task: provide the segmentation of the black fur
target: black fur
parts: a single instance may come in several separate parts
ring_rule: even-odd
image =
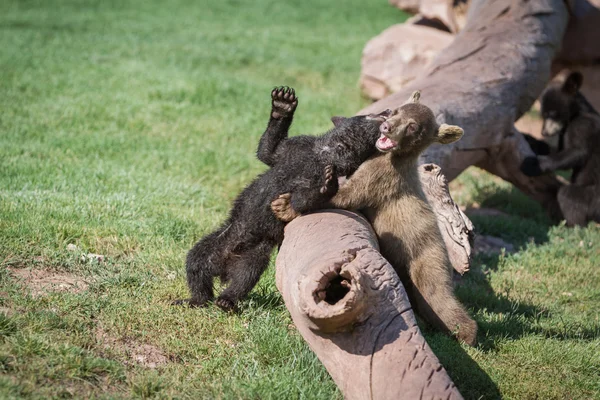
[[[558,136],[556,149],[532,138],[528,139],[537,157],[527,157],[520,168],[526,175],[535,176],[559,170],[572,169],[571,184],[561,188],[558,193],[558,201],[568,226],[585,225],[590,221],[600,221],[600,116],[579,91],[582,83],[582,75],[576,72],[569,75],[562,85],[553,84],[542,94],[542,115],[544,122],[542,134],[547,138]]]
[[[268,126],[260,140],[257,153],[258,159],[271,167],[243,190],[234,202],[230,215],[220,228],[200,240],[188,253],[186,263],[187,279],[191,294],[191,299],[177,301],[176,304],[187,303],[194,306],[202,306],[214,299],[213,278],[218,276],[228,285],[214,303],[225,310],[234,310],[238,301],[246,296],[256,284],[267,266],[273,248],[282,243],[285,224],[277,219],[271,210],[270,204],[278,195],[289,192],[295,209],[304,212],[320,208],[338,191],[338,177],[352,174],[362,162],[375,152],[375,143],[379,135],[379,126],[384,119],[377,116],[364,116],[336,119],[336,127],[320,137],[310,136],[287,137],[297,104],[297,99],[293,89],[283,87],[272,90],[272,110]]]

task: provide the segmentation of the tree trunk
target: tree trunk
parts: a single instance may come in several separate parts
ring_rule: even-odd
[[[293,220],[286,228],[286,233],[276,261],[276,282],[296,327],[327,369],[346,399],[458,399],[462,397],[424,339],[416,323],[414,315],[402,284],[390,264],[380,255],[375,235],[367,221],[356,214],[342,210],[330,210],[306,215]]]

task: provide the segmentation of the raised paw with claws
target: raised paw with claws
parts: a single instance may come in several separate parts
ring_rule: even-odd
[[[284,222],[288,222],[301,215],[293,209],[291,205],[291,193],[280,194],[276,199],[271,202],[271,208],[276,217],[280,220]]]
[[[286,117],[293,115],[298,103],[298,98],[296,97],[294,89],[285,86],[274,88],[271,93],[272,101],[272,110],[271,114],[273,118],[278,119]]]

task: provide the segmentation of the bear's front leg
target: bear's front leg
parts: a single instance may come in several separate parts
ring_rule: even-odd
[[[276,163],[275,155],[276,151],[280,144],[287,138],[289,128],[292,122],[294,113],[298,104],[298,99],[293,88],[285,87],[277,87],[271,92],[272,104],[271,112],[269,122],[267,128],[261,137],[257,151],[257,156],[260,161],[271,167]]]

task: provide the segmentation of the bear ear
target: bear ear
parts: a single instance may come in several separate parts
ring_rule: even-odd
[[[562,91],[570,95],[575,95],[581,87],[583,81],[583,77],[581,73],[577,72],[572,72],[565,80],[562,87]]]
[[[331,121],[332,121],[335,127],[339,127],[347,118],[346,117],[338,116],[333,116],[332,118],[331,116]]]
[[[452,125],[443,124],[438,128],[437,140],[439,143],[446,144],[452,143],[460,139],[464,135],[464,130],[458,126]]]
[[[382,122],[386,120],[392,115],[392,111],[389,109],[387,109],[377,114],[372,113],[365,116],[366,120],[374,120]]]
[[[421,92],[418,90],[416,91],[414,91],[409,98],[404,104],[417,103],[419,103],[420,99]]]

